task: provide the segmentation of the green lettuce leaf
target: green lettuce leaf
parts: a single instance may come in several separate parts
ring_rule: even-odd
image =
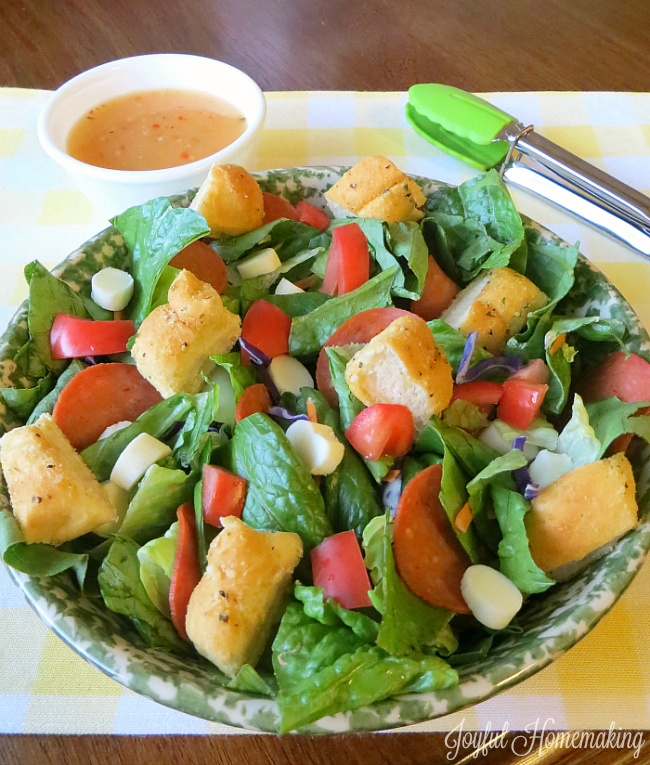
[[[232,459],[235,472],[248,481],[245,504],[242,515],[244,521],[257,530],[278,531],[292,531],[300,536],[307,552],[333,533],[327,517],[323,498],[312,477],[297,457],[282,429],[267,416],[259,413],[251,415],[237,424],[232,442]]]
[[[55,377],[50,371],[46,376],[39,379],[34,387],[26,388],[0,388],[0,396],[4,401],[14,412],[20,419],[27,420],[35,408],[52,390],[55,384]]]
[[[264,225],[259,228],[240,236],[211,242],[210,246],[218,253],[227,264],[233,263],[254,250],[269,247],[274,248],[283,262],[302,250],[309,249],[311,241],[317,238],[321,242],[320,231],[297,221],[280,218]],[[320,245],[315,243],[314,247]]]
[[[487,427],[489,423],[489,419],[486,413],[479,408],[479,406],[471,402],[460,399],[456,399],[449,407],[442,412],[442,419],[445,424],[463,429],[473,433]]]
[[[161,535],[175,520],[178,507],[192,498],[195,484],[198,479],[198,474],[187,475],[183,470],[173,470],[154,464],[147,471],[139,483],[136,492],[131,501],[118,532],[121,537],[134,539],[139,545]]]
[[[178,540],[178,522],[174,522],[163,536],[151,540],[137,550],[137,556],[140,567],[140,577],[146,592],[154,606],[165,616],[171,620],[169,596],[172,575]]]
[[[169,650],[184,650],[185,646],[170,621],[163,616],[152,603],[140,579],[140,567],[137,555],[139,547],[134,540],[116,537],[99,570],[98,579],[102,596],[107,607],[114,612],[127,616],[132,622],[148,647],[159,647]]]
[[[392,251],[399,263],[404,264],[408,267],[405,274],[403,291],[400,296],[415,300],[421,297],[428,269],[428,249],[420,225],[415,222],[397,222],[388,225],[388,237]]]
[[[55,317],[61,312],[82,318],[90,318],[82,297],[63,281],[55,277],[38,261],[34,261],[25,266],[25,277],[29,285],[29,300],[28,323],[31,340],[31,348],[40,361],[50,370],[58,375],[65,369],[69,362],[67,359],[54,360],[51,353],[50,334]]]
[[[162,305],[169,304],[169,290],[173,282],[182,271],[166,264],[162,270],[154,289],[149,312]]]
[[[110,221],[123,236],[131,257],[132,266],[131,271],[134,281],[134,293],[127,309],[127,315],[138,327],[151,310],[152,300],[155,288],[164,269],[175,255],[191,243],[210,233],[210,229],[202,215],[195,211],[187,208],[173,208],[168,198],[160,197],[139,206],[132,207]]]
[[[640,409],[650,406],[649,402],[644,401],[627,404],[614,397],[604,400],[586,405],[586,412],[595,437],[600,443],[597,460],[603,456],[613,441],[621,435],[628,433],[634,433],[650,443],[650,415],[635,416]]]
[[[77,359],[73,359],[65,370],[58,378],[54,387],[51,392],[44,396],[33,410],[30,416],[27,420],[28,425],[34,422],[44,413],[51,414],[60,394],[63,389],[74,375],[86,368],[86,364]]]
[[[391,286],[398,270],[394,268],[381,272],[357,289],[338,297],[332,298],[306,315],[293,318],[289,342],[289,352],[296,357],[318,353],[330,336],[351,316],[367,309],[391,305]]]
[[[605,452],[590,422],[590,416],[580,396],[575,394],[572,410],[572,416],[560,434],[556,449],[558,453],[566,454],[571,458],[574,469],[583,465],[597,460]]]
[[[376,642],[378,646],[393,656],[402,656],[437,648],[440,633],[453,616],[452,612],[431,606],[412,593],[397,574],[392,551],[392,525],[389,514],[371,520],[364,532],[363,541],[366,567],[370,569],[375,588],[369,594],[375,608],[383,615]]]
[[[447,324],[441,319],[435,319],[426,323],[432,332],[436,345],[442,349],[451,366],[455,377],[458,371],[465,347],[468,338]],[[477,345],[474,352],[470,366],[471,367],[481,360],[491,358],[492,354]]]
[[[58,547],[41,543],[28,544],[13,514],[6,510],[0,510],[0,557],[5,564],[30,576],[37,577],[46,577],[53,576],[69,569],[73,570],[79,584],[83,590],[88,567],[89,556],[85,553],[68,552],[65,545]]]
[[[244,664],[235,677],[225,684],[225,687],[237,691],[252,694],[256,696],[262,696],[275,697],[275,691],[267,681],[249,664]]]
[[[304,292],[300,293],[281,295],[268,295],[265,300],[275,305],[292,318],[301,316],[305,316],[331,299],[331,296],[321,292]]]

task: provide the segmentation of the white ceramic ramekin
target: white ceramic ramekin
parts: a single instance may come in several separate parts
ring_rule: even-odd
[[[155,54],[122,59],[104,64],[76,76],[55,91],[39,118],[38,136],[44,151],[67,171],[76,184],[99,211],[110,217],[130,207],[158,196],[167,196],[201,185],[213,163],[232,163],[248,167],[263,126],[266,113],[266,103],[261,88],[247,75],[224,62],[197,56],[178,54]],[[69,156],[65,150],[67,136],[74,123],[90,109],[109,99],[133,92],[155,89],[195,90],[215,95],[231,103],[247,118],[247,128],[241,136],[226,148],[201,160],[177,167],[147,171],[127,171],[102,168],[87,164]]]

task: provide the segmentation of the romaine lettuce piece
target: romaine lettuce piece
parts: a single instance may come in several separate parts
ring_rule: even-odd
[[[143,585],[152,603],[164,616],[171,619],[171,614],[169,602],[169,593],[178,539],[178,522],[174,522],[164,535],[148,542],[137,551],[137,555],[140,566],[140,577]]]

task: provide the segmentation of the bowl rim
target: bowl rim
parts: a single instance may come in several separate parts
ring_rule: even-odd
[[[245,149],[254,142],[265,121],[267,109],[265,96],[259,85],[246,73],[226,62],[198,55],[177,53],[156,53],[128,57],[106,62],[76,75],[54,91],[40,114],[37,123],[37,136],[42,147],[49,157],[65,168],[69,172],[105,182],[134,185],[171,182],[188,177]],[[153,170],[118,170],[91,165],[74,158],[58,146],[51,137],[49,123],[52,113],[59,105],[61,99],[72,93],[92,79],[114,70],[118,67],[129,68],[157,60],[166,65],[180,61],[222,69],[224,73],[240,78],[251,87],[253,98],[252,117],[247,116],[248,125],[244,133],[221,150],[191,163]],[[155,88],[135,88],[125,91],[129,93]],[[207,92],[189,87],[181,89]]]

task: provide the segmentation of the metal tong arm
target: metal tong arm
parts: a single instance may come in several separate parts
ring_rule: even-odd
[[[515,152],[519,152],[537,161],[551,171],[557,174],[569,185],[592,197],[642,228],[650,231],[650,205],[647,197],[571,153],[535,132],[532,127],[524,127],[521,123],[513,122],[505,126],[493,140],[507,140],[510,144],[510,149],[502,167],[507,167]]]

